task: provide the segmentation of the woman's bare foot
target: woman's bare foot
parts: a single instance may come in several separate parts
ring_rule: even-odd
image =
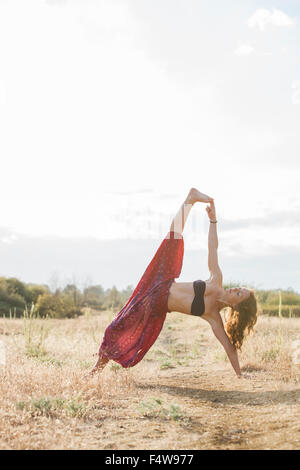
[[[93,369],[86,374],[85,374],[83,378],[88,378],[92,377],[96,373],[100,373],[104,368],[109,361],[109,359],[107,359],[100,357],[102,358],[99,358]]]
[[[189,192],[187,200],[189,203],[193,204],[196,202],[201,202],[208,203],[213,202],[213,198],[210,197],[203,193],[202,193],[195,188],[191,188]]]

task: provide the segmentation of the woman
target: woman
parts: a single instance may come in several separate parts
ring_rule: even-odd
[[[237,376],[242,377],[237,352],[241,348],[245,335],[250,333],[257,319],[257,305],[253,290],[245,288],[234,288],[224,289],[222,285],[222,273],[218,263],[218,249],[217,224],[214,200],[196,189],[192,188],[172,221],[170,230],[162,242],[130,298],[110,325],[106,328],[101,346],[99,350],[99,358],[91,373],[102,370],[110,358],[125,367],[132,367],[140,361],[153,344],[160,332],[168,312],[174,311],[198,316],[209,323],[213,332],[224,348]],[[184,247],[182,232],[187,218],[191,209],[196,202],[210,203],[206,208],[210,223],[208,238],[208,266],[210,273],[210,278],[205,281],[199,280],[192,282],[175,282],[174,279],[179,277],[182,266]],[[225,307],[229,307],[229,314],[224,328],[220,311]]]

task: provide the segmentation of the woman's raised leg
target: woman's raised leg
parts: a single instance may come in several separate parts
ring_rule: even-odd
[[[186,198],[173,219],[171,223],[170,230],[177,233],[182,234],[186,221],[191,209],[196,202],[203,202],[208,203],[213,201],[214,199],[202,193],[195,188],[191,188]]]

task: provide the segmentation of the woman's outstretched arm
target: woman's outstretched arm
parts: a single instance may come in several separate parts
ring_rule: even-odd
[[[202,193],[195,188],[191,188],[186,198],[173,219],[170,227],[170,231],[174,231],[174,232],[182,234],[186,221],[191,209],[196,202],[204,202],[208,203],[213,201],[212,198]]]
[[[210,222],[208,238],[208,267],[212,277],[220,283],[222,284],[222,272],[219,266],[218,259],[218,242],[217,229],[216,212],[213,200],[207,208],[206,208]]]

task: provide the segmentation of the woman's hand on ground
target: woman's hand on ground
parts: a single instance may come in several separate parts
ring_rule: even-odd
[[[242,379],[240,378],[247,379],[252,379],[253,377],[251,374],[247,373],[241,373],[243,374],[237,375],[237,378]]]

